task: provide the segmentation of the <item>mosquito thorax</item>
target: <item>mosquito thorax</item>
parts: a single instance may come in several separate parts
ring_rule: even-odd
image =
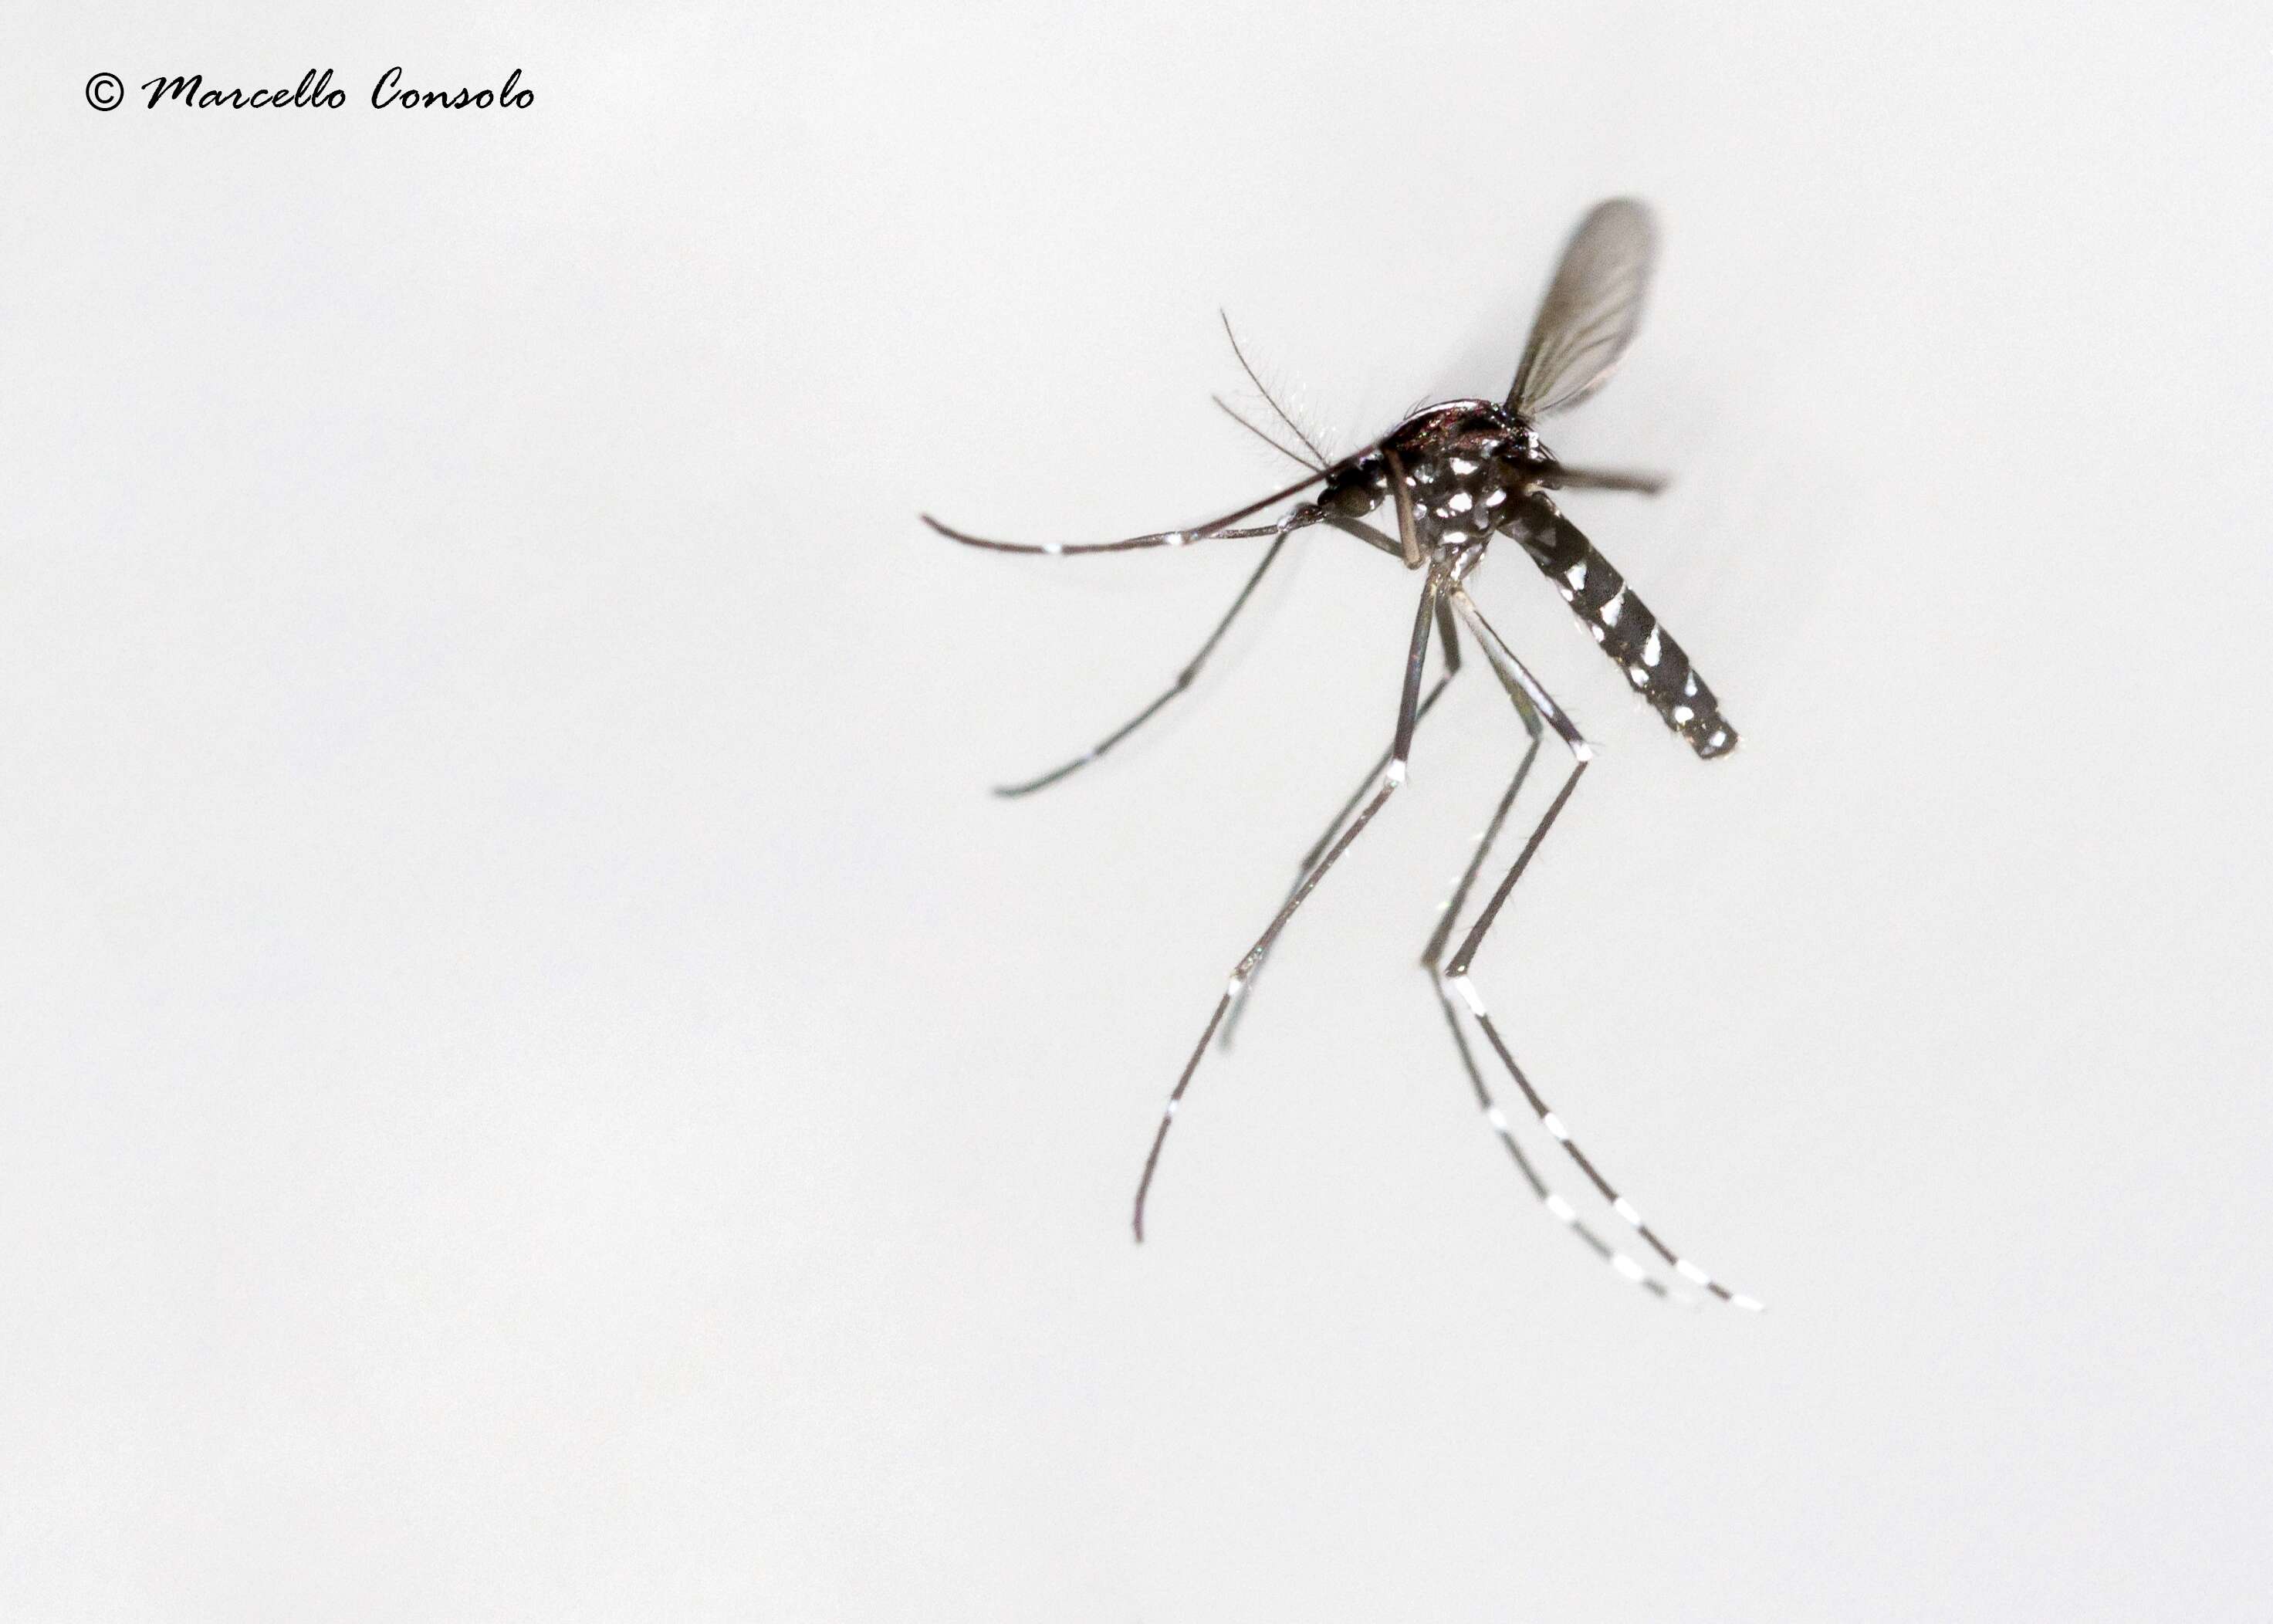
[[[1498,526],[1507,504],[1522,494],[1556,483],[1557,465],[1528,424],[1492,402],[1469,400],[1444,402],[1416,411],[1374,447],[1336,470],[1318,499],[1320,507],[1351,518],[1371,515],[1392,496],[1392,480],[1400,475],[1411,500],[1414,529],[1424,546],[1462,545],[1488,538]]]

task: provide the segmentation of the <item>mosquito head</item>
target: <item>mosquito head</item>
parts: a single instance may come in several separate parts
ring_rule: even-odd
[[[1333,469],[1315,503],[1325,512],[1350,518],[1362,518],[1376,510],[1389,495],[1389,469],[1384,453],[1377,447]]]

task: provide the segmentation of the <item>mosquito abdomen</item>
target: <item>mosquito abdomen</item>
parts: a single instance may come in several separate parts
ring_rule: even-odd
[[[1542,500],[1534,498],[1528,523],[1519,515],[1508,527],[1634,687],[1703,760],[1727,755],[1739,743],[1737,732],[1720,713],[1716,697],[1694,671],[1685,653],[1587,538]]]

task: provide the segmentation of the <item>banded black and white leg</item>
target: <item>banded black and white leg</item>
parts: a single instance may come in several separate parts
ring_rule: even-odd
[[[1670,1247],[1579,1147],[1558,1115],[1536,1089],[1516,1060],[1469,977],[1472,964],[1505,903],[1575,789],[1592,753],[1572,723],[1494,630],[1460,585],[1449,590],[1449,599],[1502,680],[1541,714],[1572,756],[1572,770],[1527,838],[1502,882],[1479,913],[1440,978],[1467,1009],[1538,1120],[1612,1209],[1679,1278],[1737,1307],[1756,1312],[1763,1306],[1758,1299],[1729,1289],[1701,1267]],[[1647,1283],[1647,1273],[1632,1259],[1613,1250],[1609,1259],[1619,1274],[1639,1283]],[[1483,1101],[1490,1098],[1472,1065],[1471,1075]],[[1493,1124],[1514,1148],[1502,1120]]]
[[[979,536],[953,528],[927,513],[918,515],[922,523],[937,533],[964,545],[985,550],[1026,555],[1070,556],[1182,546],[1199,541],[1271,535],[1317,522],[1324,515],[1306,504],[1273,523],[1242,527],[1241,522],[1300,494],[1328,477],[1330,470],[1317,469],[1298,481],[1196,527],[1146,533],[1101,543],[1018,543]]]
[[[1304,502],[1270,524],[1242,526],[1237,522],[1302,492],[1324,476],[1321,469],[1302,481],[1195,529],[1153,532],[1106,543],[1079,544],[1007,542],[957,530],[926,514],[919,516],[934,530],[963,545],[989,551],[1055,557],[1182,546],[1203,540],[1270,537],[1272,544],[1212,633],[1164,692],[1125,724],[1084,754],[1035,778],[1014,785],[996,786],[995,793],[1016,798],[1048,786],[1106,754],[1191,685],[1280,553],[1290,532],[1320,522],[1324,515],[1314,506]]]
[[[1373,793],[1283,905],[1266,929],[1233,969],[1225,989],[1170,1094],[1144,1166],[1134,1202],[1132,1225],[1136,1241],[1143,1242],[1145,1205],[1165,1142],[1179,1108],[1217,1031],[1244,986],[1305,899],[1404,782],[1420,708],[1422,683],[1437,603],[1453,584],[1448,571],[1441,566],[1429,569],[1414,621],[1392,746]]]
[[[1193,684],[1284,548],[1293,526],[1291,515],[1274,528],[1270,545],[1216,627],[1166,689],[1130,718],[1085,752],[1028,781],[994,787],[994,793],[1005,798],[1019,798],[1053,785],[1106,755]]]
[[[1385,749],[1334,815],[1320,837],[1298,862],[1291,891],[1298,890],[1389,763],[1390,755]],[[1462,663],[1458,634],[1449,603],[1441,594],[1435,612],[1445,670],[1422,701],[1415,720],[1424,721],[1452,680],[1459,673]],[[1363,520],[1326,512],[1323,520],[1391,557],[1402,557],[1401,545]],[[1259,960],[1236,996],[1218,1034],[1221,1046],[1229,1050],[1239,1023],[1251,1000],[1254,986],[1264,961]]]
[[[1518,685],[1502,680],[1528,735],[1528,743],[1510,783],[1481,833],[1421,958],[1478,1106],[1532,1196],[1602,1260],[1624,1276],[1661,1297],[1673,1297],[1664,1284],[1604,1239],[1549,1183],[1524,1148],[1482,1076],[1441,967],[1444,955],[1489,855],[1512,813],[1535,763],[1546,730],[1544,719]]]
[[[1289,896],[1300,888],[1389,765],[1392,752],[1385,748],[1334,815],[1319,838],[1298,861]],[[1437,607],[1439,642],[1446,667],[1422,700],[1415,717],[1416,729],[1428,717],[1462,665],[1459,645],[1448,604],[1440,597]],[[1256,982],[1268,958],[1258,960],[1242,985],[1219,1033],[1219,1045],[1228,1051],[1239,1022],[1250,1004]]]

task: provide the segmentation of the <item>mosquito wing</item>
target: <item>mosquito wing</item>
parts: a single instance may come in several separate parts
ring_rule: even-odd
[[[1579,223],[1566,247],[1534,322],[1506,404],[1518,417],[1533,419],[1576,404],[1605,382],[1638,329],[1655,251],[1655,229],[1647,207],[1633,199],[1614,199],[1597,205]]]

